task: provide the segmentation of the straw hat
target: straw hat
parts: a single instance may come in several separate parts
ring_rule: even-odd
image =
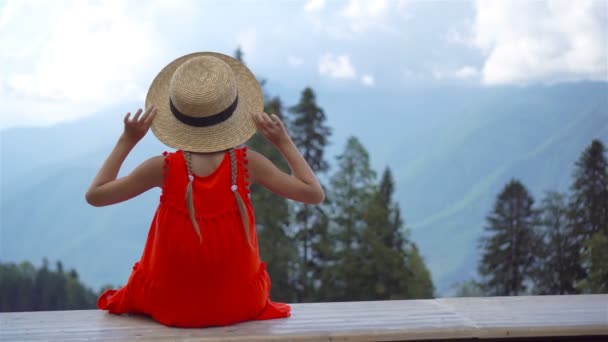
[[[156,106],[157,113],[151,127],[152,131],[159,140],[170,147],[193,152],[214,152],[228,149],[244,143],[255,133],[256,127],[250,113],[263,111],[263,95],[259,84],[255,77],[245,65],[230,56],[212,52],[200,52],[183,56],[166,65],[155,78],[150,86],[146,100],[146,107]]]

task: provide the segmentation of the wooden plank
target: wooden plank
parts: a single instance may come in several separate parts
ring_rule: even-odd
[[[83,341],[124,341],[128,340],[147,341],[312,341],[370,341],[516,337],[531,336],[563,336],[608,335],[608,295],[590,296],[505,297],[483,298],[451,298],[431,300],[387,301],[293,304],[291,318],[265,321],[247,322],[230,326],[201,329],[184,329],[165,327],[144,316],[132,315],[117,316],[98,310],[0,313],[0,341]]]
[[[580,295],[576,296],[528,296],[506,297],[468,298],[453,298],[437,299],[446,308],[450,308],[461,315],[469,318],[477,327],[476,337],[483,338],[492,338],[553,336],[608,335],[608,295]]]

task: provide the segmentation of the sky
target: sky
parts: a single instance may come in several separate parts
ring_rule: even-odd
[[[520,86],[589,80],[608,81],[608,0],[500,1],[325,0],[233,1],[160,0],[116,1],[63,1],[13,0],[0,3],[0,130],[18,126],[48,126],[104,112],[126,103],[143,103],[149,84],[163,66],[179,56],[196,51],[216,51],[232,55],[238,45],[243,49],[246,63],[259,78],[267,79],[270,92],[277,89],[295,90],[310,86],[319,92],[352,92],[379,91],[396,92],[411,88],[467,85],[477,87]]]

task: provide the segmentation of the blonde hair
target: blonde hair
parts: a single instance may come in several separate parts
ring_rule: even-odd
[[[241,217],[247,240],[248,243],[251,244],[249,216],[244,202],[236,184],[237,180],[237,165],[235,151],[233,148],[229,150],[231,166],[231,186],[230,190],[234,193]],[[186,201],[190,219],[195,230],[199,238],[199,242],[202,243],[202,237],[198,223],[196,219],[196,215],[193,200],[193,182],[194,178],[192,170],[191,153],[187,151],[184,151],[185,158],[187,166],[189,179],[186,190]]]

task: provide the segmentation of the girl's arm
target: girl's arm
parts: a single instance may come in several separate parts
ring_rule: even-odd
[[[104,206],[121,202],[134,197],[156,186],[162,186],[162,178],[163,156],[159,156],[148,159],[141,164],[129,175],[116,179],[121,166],[132,149],[146,134],[157,112],[153,107],[147,110],[140,118],[141,108],[131,120],[129,112],[125,117],[124,122],[125,128],[116,145],[98,172],[85,196],[88,203],[94,206]]]
[[[272,162],[262,155],[254,151],[249,151],[249,169],[251,174],[252,182],[256,182],[267,188],[271,191],[277,194],[290,199],[310,204],[318,204],[324,201],[325,195],[324,191],[311,168],[299,152],[292,140],[287,133],[280,119],[274,113],[271,117],[264,113],[252,114],[258,128],[266,138],[276,146],[288,163],[292,171],[292,175],[287,174],[276,167]]]

